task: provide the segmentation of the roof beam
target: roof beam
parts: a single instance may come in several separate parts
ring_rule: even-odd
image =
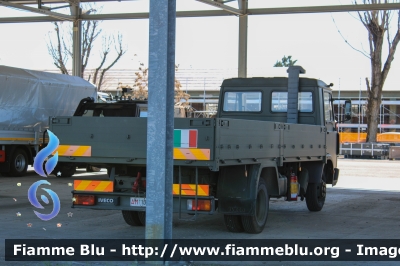
[[[274,8],[267,8],[247,9],[247,15],[266,15],[289,14],[325,13],[336,12],[353,12],[358,11],[381,10],[396,10],[400,9],[400,3],[392,3],[390,4],[377,4],[355,5],[346,5],[324,6],[296,7]],[[141,19],[148,18],[148,13],[122,13],[120,14],[104,14],[82,15],[81,14],[80,19],[85,20],[96,20],[125,19]],[[176,11],[176,17],[199,17],[222,16],[230,16],[233,14],[224,10],[202,10],[198,11]]]
[[[14,17],[0,18],[0,24],[3,23],[20,23],[39,22],[56,22],[61,20],[59,19],[48,16],[32,16],[30,17]]]
[[[150,15],[146,12],[142,13],[130,13],[108,14],[89,14],[91,15],[84,14],[80,15],[78,19],[85,20],[114,20],[137,19],[148,19]],[[234,16],[230,13],[222,10],[210,10],[208,11],[176,11],[177,17],[197,17]],[[0,18],[0,23],[15,23],[22,22],[20,23],[29,22],[49,22],[58,21],[62,20],[57,18],[46,16],[32,16],[30,17],[16,17]]]
[[[75,0],[41,0],[42,4],[60,4],[66,2],[68,2],[72,4],[75,2],[114,2],[111,0],[79,0],[81,1]],[[38,0],[10,0],[7,2],[18,4],[30,4],[32,5],[37,4]],[[115,0],[118,1],[120,0]]]
[[[391,3],[389,4],[378,4],[356,5],[346,5],[324,6],[296,7],[274,8],[266,8],[248,9],[248,15],[266,15],[289,14],[323,13],[336,12],[351,12],[358,11],[381,10],[400,10],[400,3]],[[112,20],[135,19],[148,19],[150,14],[146,13],[132,13],[110,14],[103,14],[83,15],[79,16],[79,19],[86,20]],[[0,18],[0,23],[34,22],[47,22],[65,20],[65,18],[60,18],[56,16],[50,17],[47,13],[48,16],[26,17],[18,17]],[[222,16],[232,16],[232,13],[222,10],[204,10],[202,11],[177,11],[176,13],[177,17],[199,17]],[[41,10],[39,14],[46,14],[45,12],[55,13],[50,11]],[[73,17],[68,15],[60,14],[69,18],[66,20],[73,20]],[[4,1],[0,0],[0,6],[3,5]]]
[[[48,10],[40,9],[22,5],[18,4],[14,4],[7,1],[0,0],[0,6],[3,6],[18,9],[24,10],[36,13],[50,16],[56,18],[60,20],[66,20],[71,21],[75,19],[73,16],[59,13],[50,11]]]
[[[85,20],[102,20],[125,19],[149,19],[149,15],[146,11],[146,13],[130,13],[108,14],[102,14],[84,15],[84,14],[80,16],[80,19]],[[176,14],[177,18],[192,17],[205,17],[226,16],[233,16],[233,14],[229,12],[222,10],[205,10],[203,11],[177,11]]]
[[[248,12],[251,15],[266,15],[289,14],[295,14],[318,13],[343,12],[371,11],[372,10],[395,10],[400,9],[400,3],[387,3],[383,4],[370,4],[348,5],[319,6],[295,7],[289,7],[267,8],[249,9]]]
[[[243,15],[243,11],[224,4],[223,3],[211,0],[195,0],[199,2],[200,2],[217,7],[234,14],[237,15]]]

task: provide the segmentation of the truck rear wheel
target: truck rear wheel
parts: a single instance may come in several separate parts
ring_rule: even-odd
[[[244,230],[243,225],[241,220],[241,216],[237,215],[224,215],[224,219],[225,225],[230,232],[243,232]]]
[[[142,211],[138,211],[138,216],[140,221],[143,226],[147,225],[146,224],[146,212]]]
[[[249,216],[241,216],[242,223],[244,228],[245,232],[249,233],[253,233],[253,234],[262,232],[265,226],[267,220],[269,209],[269,198],[265,182],[263,179],[260,179],[258,186],[255,210],[255,215]]]
[[[10,169],[10,173],[9,171],[10,176],[19,177],[25,175],[27,171],[28,163],[28,157],[26,153],[23,149],[19,148],[15,149],[11,156]]]
[[[144,226],[145,224],[145,212],[135,211],[122,211],[122,213],[124,220],[128,225],[133,226]]]
[[[74,164],[62,163],[58,163],[58,164],[52,172],[51,174],[55,175],[57,177],[71,177],[75,174],[76,170],[76,166]]]
[[[309,183],[307,188],[306,195],[306,200],[307,208],[311,211],[321,211],[324,205],[325,200],[326,196],[326,184],[322,179],[322,183]]]

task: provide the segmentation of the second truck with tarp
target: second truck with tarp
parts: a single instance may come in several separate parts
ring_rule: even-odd
[[[0,66],[0,173],[4,176],[21,176],[25,174],[29,165],[32,165],[36,154],[45,146],[47,142],[43,135],[49,126],[49,117],[58,116],[68,116],[73,115],[81,99],[89,96],[96,97],[97,88],[89,82],[79,77],[26,69],[4,66]],[[58,168],[63,170],[64,174],[72,175],[76,169],[60,163]]]

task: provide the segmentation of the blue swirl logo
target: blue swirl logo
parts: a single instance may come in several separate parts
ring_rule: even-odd
[[[58,147],[59,143],[59,139],[49,130],[47,130],[49,138],[49,142],[45,148],[44,148],[36,155],[33,166],[36,173],[40,175],[40,176],[47,177],[46,173],[50,174],[54,169],[57,164],[58,160],[58,152],[55,153],[52,157],[48,158],[48,160],[47,157],[53,153]],[[45,166],[46,174],[43,169],[43,164],[47,158],[47,160]]]
[[[52,157],[48,158],[58,147],[59,143],[59,139],[49,130],[47,130],[49,138],[49,142],[47,146],[40,151],[36,156],[33,165],[35,172],[41,176],[45,177],[53,171],[57,164],[58,160],[58,151]],[[60,201],[58,196],[55,192],[50,189],[42,188],[42,190],[46,191],[50,196],[54,204],[52,212],[48,214],[44,214],[34,211],[37,217],[42,220],[47,221],[52,219],[57,216],[60,210]],[[45,180],[41,180],[36,182],[31,185],[28,191],[28,198],[31,204],[35,207],[41,209],[45,209],[38,201],[36,195],[38,187],[43,184],[50,185],[52,184]],[[49,204],[49,199],[45,195],[41,195],[41,199],[45,204]],[[43,165],[46,160],[45,167],[46,172],[44,172]]]
[[[50,195],[50,196],[54,204],[52,212],[48,214],[43,214],[36,211],[34,211],[34,212],[39,219],[46,221],[53,219],[56,215],[57,216],[60,210],[60,201],[58,196],[55,192],[50,189],[44,188],[41,189],[45,191]],[[51,185],[52,184],[45,180],[41,180],[36,182],[31,185],[28,191],[28,198],[31,204],[35,207],[40,209],[44,209],[44,208],[38,201],[36,195],[38,187],[43,184]],[[41,198],[44,203],[49,204],[49,200],[48,199],[45,195],[41,195]]]

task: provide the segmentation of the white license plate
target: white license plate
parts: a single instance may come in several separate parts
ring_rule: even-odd
[[[130,206],[141,207],[146,207],[146,198],[135,197],[131,197],[130,200]]]

